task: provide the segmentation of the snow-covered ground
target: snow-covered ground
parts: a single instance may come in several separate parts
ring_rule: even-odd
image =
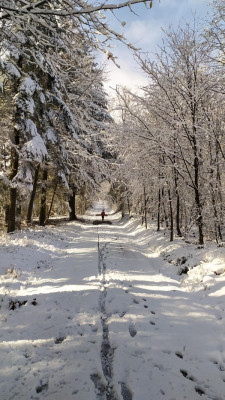
[[[113,221],[112,225],[91,225],[104,204],[99,204],[86,216],[91,222],[84,223],[74,222],[42,228],[29,229],[0,238],[1,319],[0,344],[0,400],[7,400],[166,400],[225,399],[225,248],[211,244],[202,249],[179,238],[170,244],[163,232],[155,233],[155,225],[145,230],[137,219],[121,220],[106,207],[107,219]],[[182,274],[187,266],[189,270],[188,274]]]

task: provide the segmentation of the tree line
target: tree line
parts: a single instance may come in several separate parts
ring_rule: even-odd
[[[224,202],[225,198],[225,154],[224,150],[225,138],[225,121],[224,117],[225,95],[224,72],[225,49],[224,45],[225,31],[225,6],[223,1],[218,0],[214,2],[213,14],[207,29],[202,29],[196,19],[180,27],[175,31],[171,29],[165,32],[163,43],[155,54],[150,56],[136,52],[136,58],[149,83],[136,93],[124,88],[117,88],[118,105],[117,109],[121,110],[121,121],[117,125],[114,135],[114,141],[117,141],[119,168],[120,181],[116,183],[129,210],[141,213],[144,221],[147,225],[147,214],[157,221],[157,231],[163,226],[167,227],[170,233],[170,241],[174,239],[174,234],[187,237],[196,234],[200,245],[204,244],[205,239],[214,240],[218,243],[223,241],[225,212]]]
[[[76,218],[76,199],[78,212],[83,213],[104,179],[111,179],[112,187],[111,193],[121,209],[141,214],[147,228],[147,214],[156,221],[158,231],[163,226],[170,231],[170,241],[176,235],[187,237],[196,233],[201,246],[207,238],[223,242],[224,228],[224,164],[225,160],[224,141],[224,72],[225,6],[222,0],[213,0],[213,14],[203,30],[196,20],[179,27],[177,31],[169,30],[165,32],[163,43],[156,53],[151,55],[138,51],[119,33],[113,31],[107,23],[105,12],[143,2],[151,8],[152,2],[136,1],[96,4],[86,1],[12,1],[6,1],[1,5],[0,24],[0,108],[1,118],[0,151],[1,155],[0,188],[0,208],[1,226],[5,225],[8,232],[14,231],[22,222],[31,223],[34,217],[44,226],[52,214],[61,215],[68,213],[70,221]],[[109,59],[115,62],[110,46],[112,37],[120,40],[133,50],[138,63],[148,80],[148,84],[136,93],[122,87],[117,89],[117,107],[121,116],[119,122],[113,120],[108,110],[107,98],[103,85],[105,79],[103,69],[96,64],[96,52],[103,51]]]
[[[0,4],[0,103],[1,120],[0,149],[1,157],[0,185],[1,189],[0,200],[0,209],[1,223],[6,225],[8,232],[12,232],[24,221],[31,224],[33,217],[38,218],[40,225],[45,225],[54,207],[56,213],[61,214],[68,210],[70,219],[76,219],[75,204],[76,195],[80,196],[80,207],[83,212],[89,195],[97,189],[99,184],[107,176],[107,152],[104,148],[102,137],[107,125],[112,123],[112,119],[107,110],[107,98],[103,86],[104,76],[103,69],[96,64],[96,51],[104,51],[109,59],[114,59],[110,49],[110,41],[112,37],[127,42],[121,33],[114,32],[106,22],[105,11],[128,7],[144,1],[134,0],[112,4],[107,1],[101,4],[85,1],[44,0],[34,1],[7,0]]]

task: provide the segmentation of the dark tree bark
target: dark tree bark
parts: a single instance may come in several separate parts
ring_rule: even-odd
[[[174,167],[174,180],[175,184],[176,202],[176,227],[177,235],[181,237],[182,235],[180,228],[180,198],[178,188],[178,176],[177,171]]]
[[[203,225],[202,206],[200,197],[199,186],[199,159],[197,155],[197,151],[195,149],[194,168],[194,174],[195,178],[194,181],[195,185],[194,190],[195,196],[195,200],[197,212],[197,216],[196,221],[198,228],[199,245],[204,245]]]
[[[127,196],[127,202],[129,217],[131,214],[131,210],[129,198],[128,193]]]
[[[46,208],[47,190],[47,179],[48,175],[47,168],[44,168],[42,176],[42,182],[41,197],[40,210],[39,221],[39,225],[43,226],[45,225],[46,215]]]
[[[168,217],[166,208],[165,203],[165,197],[164,188],[162,188],[162,193],[161,197],[162,199],[161,201],[163,210],[165,223],[167,228],[169,227]]]
[[[217,167],[216,176],[217,187],[219,203],[219,218],[218,231],[219,237],[222,242],[223,239],[222,230],[222,226],[223,216],[222,218],[223,212],[223,201],[221,187],[222,187],[220,170],[219,157],[219,147],[217,141],[216,144],[216,163]]]
[[[173,213],[172,200],[170,188],[168,188],[168,195],[169,201],[170,217],[170,241],[173,241],[174,237],[174,230],[173,217]]]
[[[55,185],[53,192],[53,193],[50,205],[48,212],[47,219],[46,217],[45,223],[45,225],[48,221],[50,217],[51,212],[53,205],[56,192],[58,184],[58,180],[56,180]]]
[[[75,197],[76,193],[74,189],[73,191],[69,198],[69,219],[70,221],[75,220],[77,219],[75,209],[76,201]]]
[[[11,186],[9,195],[8,216],[8,224],[7,231],[8,233],[13,232],[16,228],[16,210],[17,192],[17,188],[12,188]],[[11,170],[9,178],[12,182],[13,179],[16,175],[18,171],[19,161],[19,157],[16,148],[12,148],[11,155]],[[19,133],[15,128],[14,133],[14,141],[15,147],[19,145],[20,140],[19,139]]]
[[[36,193],[38,178],[40,168],[40,164],[36,167],[35,171],[33,183],[33,188],[30,199],[28,207],[27,216],[27,223],[31,223],[32,220],[33,206]]]
[[[210,181],[209,183],[211,195],[211,200],[213,208],[214,216],[214,228],[215,238],[217,243],[220,241],[218,240],[222,240],[222,236],[221,227],[219,221],[219,217],[217,208],[216,195],[217,188],[214,184],[214,181],[216,181],[215,183],[218,187],[218,183],[216,178],[215,180],[214,178],[213,159],[211,142],[209,142],[209,147],[210,163],[211,167],[210,172]],[[217,153],[216,155],[216,162],[218,165]],[[216,167],[219,168],[219,167],[220,166]]]
[[[161,202],[161,191],[159,187],[158,192],[158,204],[157,219],[157,231],[160,231],[160,218]]]
[[[145,227],[147,230],[147,202],[146,189],[144,184],[144,194],[143,192],[144,196],[144,219]]]

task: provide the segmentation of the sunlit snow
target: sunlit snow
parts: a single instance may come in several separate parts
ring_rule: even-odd
[[[160,232],[156,232],[154,223],[146,230],[142,227],[138,218],[122,219],[101,201],[85,217],[86,223],[70,222],[43,228],[28,229],[1,237],[0,245],[1,251],[0,267],[1,281],[1,345],[0,349],[1,359],[0,374],[1,400],[28,400],[32,399],[65,400],[170,400],[224,399],[225,371],[225,310],[225,255],[224,248],[211,244],[202,249],[179,238],[172,243]],[[93,225],[92,221],[100,218],[99,214],[104,206],[106,213],[106,221],[111,221],[113,225]],[[186,263],[190,269],[188,274],[178,274],[182,255],[186,257]]]

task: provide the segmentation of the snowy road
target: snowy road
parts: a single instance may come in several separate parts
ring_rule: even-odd
[[[146,231],[134,220],[114,221],[113,225],[99,225],[71,223],[57,227],[50,227],[19,233],[3,238],[1,242],[1,333],[0,400],[63,400],[194,400],[201,399],[223,400],[225,391],[224,292],[224,274],[216,276],[209,267],[207,275],[199,277],[203,267],[185,279],[177,274],[177,267],[160,255],[168,246],[163,235],[155,232],[153,228]],[[217,257],[217,263],[224,264],[224,258]],[[9,301],[15,306],[9,311]],[[201,255],[199,249],[196,257]]]

